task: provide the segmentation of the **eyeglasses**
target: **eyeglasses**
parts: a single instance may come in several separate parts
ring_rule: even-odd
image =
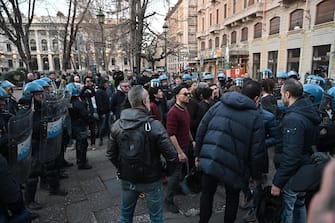
[[[184,92],[183,95],[186,96],[191,96],[191,93],[188,92]]]

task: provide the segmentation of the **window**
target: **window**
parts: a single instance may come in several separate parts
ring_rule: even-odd
[[[123,61],[124,59],[123,63],[124,61],[124,65],[128,65],[128,58],[126,57],[124,57]]]
[[[273,75],[276,76],[277,65],[278,55],[278,51],[269,51],[268,54],[268,63],[267,67],[273,71]]]
[[[233,31],[231,34],[231,44],[236,44],[236,31]]]
[[[213,45],[212,44],[212,39],[209,39],[208,44],[208,48],[211,49],[212,49]]]
[[[216,24],[219,24],[219,9],[216,9]]]
[[[219,48],[220,44],[219,43],[219,37],[216,37],[215,40],[215,48]]]
[[[43,70],[49,70],[49,64],[48,57],[44,57],[42,58],[43,66]]]
[[[334,0],[327,0],[322,2],[321,2],[317,5],[316,10],[316,14],[315,25],[328,22],[335,20],[334,19],[335,4]]]
[[[257,76],[255,77],[260,80],[261,80],[262,77],[260,76],[262,76],[260,70],[260,53],[253,53],[253,74]]]
[[[275,17],[271,19],[270,22],[270,31],[269,35],[278,34],[280,30],[280,17]]]
[[[212,13],[210,13],[209,16],[209,25],[212,26]]]
[[[7,52],[11,52],[12,51],[11,44],[7,43],[6,46]]]
[[[329,61],[330,59],[331,45],[321,45],[319,46],[313,46],[313,57],[312,66],[312,70],[314,73],[318,73],[313,71],[320,69],[321,66],[324,70],[325,68],[327,73],[328,73]]]
[[[45,39],[41,40],[41,45],[42,51],[47,51],[48,50],[47,41],[48,40]]]
[[[254,4],[254,0],[249,0],[249,6]]]
[[[293,30],[298,28],[302,28],[303,22],[303,11],[302,9],[298,9],[294,11],[290,14],[290,23],[289,30]]]
[[[261,38],[262,34],[262,23],[258,23],[254,25],[254,39],[259,38]]]
[[[205,42],[203,40],[201,43],[201,50],[205,50]]]
[[[54,51],[58,51],[58,40],[57,39],[53,39],[52,42],[52,46]]]
[[[227,16],[227,4],[224,4],[224,18],[228,17]]]
[[[37,50],[36,41],[33,39],[31,39],[30,42],[30,47],[31,51],[36,51]]]
[[[13,60],[9,59],[8,62],[8,66],[9,68],[13,68]]]
[[[300,48],[295,48],[297,49],[288,49],[287,67],[287,71],[294,70],[298,72],[299,70],[300,53]]]
[[[222,46],[227,46],[227,36],[225,33],[222,37]]]
[[[247,8],[248,4],[247,3],[248,0],[244,0],[244,8]]]
[[[233,13],[236,13],[236,0],[233,0]]]
[[[245,27],[241,30],[241,41],[247,41],[248,39],[248,29],[249,28]]]
[[[204,32],[205,27],[205,23],[204,25],[205,21],[203,17],[202,19],[202,32]]]
[[[115,65],[115,58],[111,58],[111,61],[112,65]]]

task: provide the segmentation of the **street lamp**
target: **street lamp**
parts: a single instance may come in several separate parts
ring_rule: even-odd
[[[101,8],[100,7],[98,14],[96,15],[98,20],[98,22],[100,26],[101,34],[102,49],[103,65],[102,67],[105,71],[106,69],[106,63],[105,50],[104,33],[104,28],[103,26],[105,21],[105,17],[104,13],[103,13]]]
[[[164,50],[165,60],[165,64],[164,67],[165,65],[165,70],[167,73],[167,29],[169,28],[167,24],[166,25],[166,21],[163,26],[164,34],[164,42],[165,40],[164,45]]]

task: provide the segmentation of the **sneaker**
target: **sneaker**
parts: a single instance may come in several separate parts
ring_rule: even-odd
[[[92,144],[91,146],[91,150],[94,151],[96,150],[95,144]]]
[[[30,210],[38,210],[42,209],[42,205],[39,203],[35,201],[33,201],[29,203],[25,206]]]
[[[167,210],[172,213],[179,213],[179,209],[178,208],[175,204],[174,202],[171,202],[165,199],[165,205]]]
[[[50,190],[49,195],[54,196],[65,196],[69,193],[61,189],[56,189],[58,190],[51,191]]]
[[[256,222],[255,210],[254,209],[250,209],[247,213],[243,218],[244,222]]]

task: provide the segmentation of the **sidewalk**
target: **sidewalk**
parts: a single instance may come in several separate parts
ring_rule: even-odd
[[[117,221],[120,211],[120,199],[121,192],[119,182],[116,177],[116,170],[112,164],[105,156],[106,145],[99,147],[94,151],[89,150],[87,156],[93,168],[89,170],[78,170],[76,166],[68,168],[67,171],[69,178],[61,181],[61,187],[68,191],[67,197],[49,196],[47,191],[39,189],[37,195],[37,200],[45,207],[36,213],[40,213],[40,218],[35,220],[34,223],[61,222],[72,223],[113,223]],[[199,218],[197,215],[199,208],[200,195],[184,196],[181,195],[176,197],[176,203],[184,214],[175,214],[164,211],[165,222],[170,223],[193,223],[198,222]],[[214,211],[210,223],[222,223],[223,221],[225,203],[224,194],[224,189],[219,187],[215,197],[213,207]],[[150,222],[146,209],[145,200],[139,199],[137,205],[134,219],[134,223],[143,223]],[[75,164],[75,151],[71,150],[66,153],[67,160]],[[240,219],[244,216],[245,211],[239,209],[237,223],[244,222]],[[184,215],[190,215],[189,217]]]

